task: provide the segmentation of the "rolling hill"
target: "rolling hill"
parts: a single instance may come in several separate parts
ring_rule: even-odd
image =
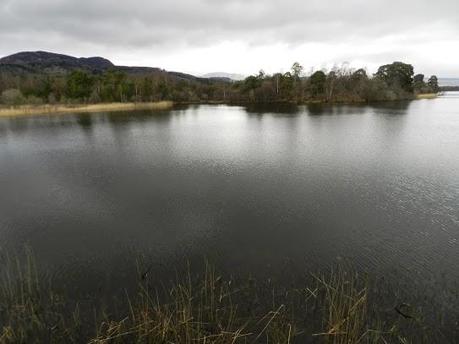
[[[121,71],[129,75],[157,75],[166,74],[171,78],[178,81],[182,80],[203,83],[211,83],[215,81],[221,82],[225,81],[230,82],[230,80],[225,78],[203,77],[198,77],[188,74],[177,72],[166,71],[160,68],[127,66],[117,66],[107,59],[102,57],[78,57],[42,51],[37,51],[33,52],[20,52],[6,57],[0,58],[0,73],[7,75],[17,76],[33,74],[44,75],[64,75],[69,73],[74,70],[84,70],[96,74],[111,70]]]

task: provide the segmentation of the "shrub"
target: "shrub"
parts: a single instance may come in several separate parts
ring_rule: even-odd
[[[34,105],[41,105],[43,104],[43,100],[41,98],[31,95],[27,97],[26,102],[27,104]]]
[[[6,105],[19,105],[24,104],[25,100],[25,99],[20,90],[16,89],[9,89],[4,91],[3,91],[1,95],[1,102]]]

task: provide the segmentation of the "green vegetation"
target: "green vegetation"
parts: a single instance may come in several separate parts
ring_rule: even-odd
[[[437,93],[439,90],[437,77],[433,76],[425,83],[423,74],[414,75],[414,66],[400,62],[395,62],[380,67],[375,75],[369,76],[364,69],[335,68],[330,71],[317,71],[308,76],[304,76],[303,67],[295,62],[289,72],[268,75],[261,71],[256,75],[249,76],[243,81],[233,82],[227,79],[184,78],[178,73],[154,72],[140,69],[126,70],[115,67],[104,70],[92,71],[85,69],[72,70],[65,73],[31,73],[17,74],[0,73],[0,85],[1,103],[8,106],[15,106],[25,104],[74,104],[128,102],[155,102],[159,101],[192,102],[258,103],[283,102],[305,103],[310,102],[362,102],[389,101],[405,99],[415,99],[418,93]]]
[[[189,273],[179,274],[183,276],[159,289],[153,287],[147,270],[138,264],[138,289],[132,293],[125,292],[124,307],[106,307],[92,300],[89,306],[87,300],[72,302],[64,290],[53,285],[52,279],[39,272],[32,254],[28,254],[20,259],[5,258],[0,272],[0,343],[207,343],[231,344],[236,343],[301,343],[313,341],[319,343],[431,343],[440,337],[433,337],[434,333],[422,321],[414,307],[403,303],[390,311],[394,314],[391,322],[384,321],[379,317],[383,312],[375,298],[371,294],[371,283],[368,278],[343,268],[320,275],[310,275],[309,284],[301,287],[282,287],[270,280],[262,281],[251,279],[224,278],[208,263],[201,275],[193,276]]]
[[[427,82],[427,84],[424,80],[425,76],[422,74],[418,74],[414,76],[414,81],[413,85],[414,89],[417,94],[435,94],[441,91],[438,82],[438,78],[435,76],[431,76]]]

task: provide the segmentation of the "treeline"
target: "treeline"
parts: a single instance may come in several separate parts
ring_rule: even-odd
[[[458,92],[459,90],[459,86],[444,86],[440,87],[440,89],[442,92]]]
[[[363,69],[354,70],[346,67],[335,68],[330,71],[317,71],[308,76],[304,76],[302,66],[296,62],[288,72],[268,75],[261,71],[256,75],[249,76],[243,81],[233,82],[223,79],[208,79],[182,80],[169,74],[131,74],[115,69],[96,74],[85,70],[74,70],[66,74],[51,75],[47,74],[11,75],[0,75],[0,85],[1,101],[4,105],[72,103],[129,102],[149,102],[167,100],[178,102],[207,102],[211,101],[232,103],[245,102],[293,102],[297,103],[308,102],[366,102],[411,99],[418,93],[439,93],[438,78],[432,75],[426,82],[424,75],[420,74],[415,75],[413,66],[399,61],[380,67],[374,75],[370,75]]]
[[[7,105],[72,103],[143,102],[150,102],[166,100],[183,101],[203,101],[223,98],[224,88],[230,84],[217,81],[208,80],[202,81],[187,80],[172,76],[167,73],[159,73],[131,74],[115,69],[99,73],[92,73],[86,70],[75,70],[65,74],[52,75],[40,74],[16,75],[0,75],[0,84],[1,102]]]
[[[284,101],[303,102],[362,102],[389,101],[407,99],[413,99],[417,93],[439,93],[439,88],[437,76],[432,76],[426,81],[424,75],[420,74],[415,75],[413,66],[399,61],[380,67],[375,75],[370,75],[363,69],[354,70],[345,67],[335,68],[329,72],[317,71],[307,77],[303,77],[303,68],[299,63],[294,64],[289,72],[282,74],[267,75],[261,70],[257,76],[251,76],[240,82],[235,84],[233,88],[234,92],[229,96],[238,100],[256,102]]]

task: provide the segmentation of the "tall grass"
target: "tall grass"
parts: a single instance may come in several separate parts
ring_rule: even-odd
[[[436,93],[421,93],[423,94],[418,94],[416,95],[416,99],[420,100],[421,99],[434,99],[438,98],[438,94]]]
[[[0,117],[36,115],[45,114],[57,114],[89,112],[103,112],[101,111],[113,112],[137,110],[166,110],[173,107],[173,102],[169,101],[160,101],[162,102],[128,103],[112,103],[90,104],[82,104],[64,105],[60,104],[56,105],[25,105],[9,107],[0,107]]]
[[[323,277],[316,277],[323,289],[325,303],[327,312],[324,314],[325,318],[325,327],[327,331],[316,335],[326,337],[328,342],[337,343],[357,343],[362,341],[369,332],[365,329],[367,312],[367,304],[368,298],[366,285],[359,287],[357,281],[354,277],[349,278],[345,272],[338,270],[327,279]]]
[[[5,256],[2,263],[0,285],[0,343],[165,343],[203,344],[270,343],[284,344],[297,343],[412,343],[406,337],[402,336],[394,324],[386,324],[370,311],[368,279],[351,271],[340,269],[321,275],[313,275],[310,284],[299,289],[286,289],[248,279],[223,278],[211,264],[206,264],[202,274],[193,275],[189,272],[178,277],[176,281],[161,288],[153,287],[147,271],[138,268],[138,287],[136,293],[126,293],[124,310],[117,313],[107,312],[103,307],[82,308],[79,302],[71,303],[64,292],[57,292],[50,279],[40,272],[31,253],[28,249],[24,257]],[[412,341],[418,343],[425,341]]]
[[[31,343],[54,342],[61,342],[79,325],[76,318],[72,319],[68,316],[65,305],[65,299],[54,292],[52,287],[46,283],[46,279],[39,275],[33,256],[28,249],[24,257],[4,255],[2,265],[0,280],[0,343]]]
[[[96,337],[90,343],[122,343],[126,342],[147,343],[222,343],[251,343],[260,341],[278,343],[291,343],[296,331],[292,322],[288,316],[284,305],[280,305],[273,309],[258,314],[244,308],[244,304],[238,304],[235,299],[242,294],[247,292],[248,286],[234,285],[231,280],[225,280],[217,274],[213,266],[207,265],[202,277],[197,283],[190,274],[183,282],[175,284],[171,288],[166,290],[166,300],[160,301],[158,293],[149,289],[148,282],[141,283],[138,297],[135,303],[129,300],[129,314],[121,320],[115,322],[108,319],[100,324]]]

